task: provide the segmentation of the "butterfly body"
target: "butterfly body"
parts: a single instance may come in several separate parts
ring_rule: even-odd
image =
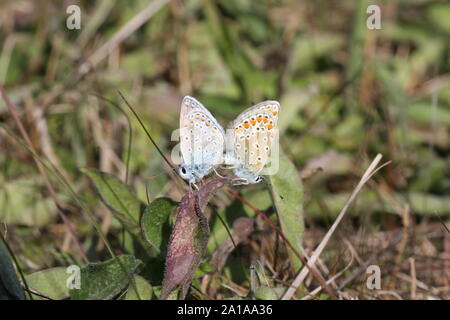
[[[261,175],[255,173],[245,168],[241,167],[238,167],[233,170],[234,175],[237,177],[234,184],[255,184],[259,183],[263,179]]]

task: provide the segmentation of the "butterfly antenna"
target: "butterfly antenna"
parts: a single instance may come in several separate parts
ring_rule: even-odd
[[[140,125],[143,129],[151,142],[160,154],[165,161],[169,166],[170,168],[175,169],[174,167],[169,160],[168,160],[154,140],[149,132],[143,123],[138,115],[133,108],[128,102],[122,93],[118,89],[118,93],[120,96],[124,101],[135,117],[138,121]]]

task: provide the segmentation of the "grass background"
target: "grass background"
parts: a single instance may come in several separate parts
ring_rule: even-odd
[[[52,163],[68,182],[84,206],[50,172],[50,180],[89,262],[103,260],[109,255],[84,211],[92,212],[117,253],[132,252],[120,225],[95,194],[92,186],[78,168],[93,167],[125,179],[142,200],[146,200],[146,185],[151,199],[164,195],[179,200],[183,192],[171,179],[167,167],[136,121],[131,116],[132,144],[128,155],[130,133],[127,117],[96,94],[123,104],[116,93],[118,89],[125,95],[166,155],[177,142],[170,141],[171,132],[177,128],[181,98],[188,94],[198,98],[224,125],[253,103],[274,98],[281,103],[280,123],[281,147],[295,165],[304,185],[304,216],[306,228],[302,244],[307,253],[314,249],[341,209],[371,160],[379,152],[393,162],[375,176],[359,195],[321,257],[325,273],[330,277],[348,266],[333,286],[342,298],[449,298],[450,243],[448,229],[450,210],[450,4],[445,1],[418,0],[376,1],[218,1],[156,1],[155,14],[139,20],[151,1],[18,1],[0,2],[0,81],[15,105],[38,154]],[[5,236],[25,273],[82,262],[83,258],[60,216],[29,150],[23,145],[15,122],[1,100],[0,108],[0,230]],[[295,276],[286,260],[287,250],[274,231],[258,219],[257,229],[228,258],[223,270],[198,281],[193,297],[218,299],[247,294],[250,285],[248,265],[252,263],[260,267],[271,287],[287,286]],[[254,212],[224,193],[219,193],[212,201],[231,227],[237,217],[255,217]],[[273,217],[273,205],[264,184],[237,190],[254,205]],[[380,266],[382,273],[382,291],[367,290],[364,266],[367,261]],[[370,30],[366,27],[367,5],[377,3],[381,8],[382,30]],[[66,7],[75,3],[81,7],[81,30],[68,30]],[[223,242],[226,236],[217,231],[210,240],[209,255],[215,251],[214,241]],[[314,279],[308,277],[299,298],[314,288]],[[143,22],[136,30],[126,24],[130,21]],[[212,229],[219,222],[211,216]]]

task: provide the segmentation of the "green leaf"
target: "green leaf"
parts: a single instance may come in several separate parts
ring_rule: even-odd
[[[278,172],[274,175],[269,176],[272,194],[273,199],[281,226],[281,228],[285,236],[296,250],[300,252],[302,240],[302,235],[304,230],[303,213],[303,188],[301,180],[294,165],[280,149],[279,168]],[[297,272],[302,265],[301,261],[290,247],[288,250],[292,265]]]
[[[255,298],[259,300],[279,300],[283,294],[286,290],[286,288],[281,287],[275,288],[271,288],[267,286],[260,286],[255,289]]]
[[[90,264],[82,268],[81,269],[81,282],[80,289],[73,289],[69,291],[72,300],[106,300],[111,299],[125,289],[129,283],[132,275],[140,263],[140,261],[135,259],[135,257],[130,255],[122,255],[102,263]]]
[[[124,299],[127,300],[151,300],[152,296],[153,289],[149,282],[148,282],[142,277],[134,274],[134,278],[135,286],[131,283],[130,284],[127,292]],[[137,289],[137,294],[136,292]]]
[[[312,94],[311,90],[301,89],[296,88],[288,91],[283,95],[280,101],[282,108],[283,112],[280,113],[279,126],[279,132],[280,136],[287,130],[292,123],[298,119],[297,115],[299,111],[307,107],[311,104]]]
[[[234,81],[240,90],[241,95],[247,103],[250,103],[255,95],[261,95],[259,91],[266,86],[273,88],[271,80],[267,71],[263,78],[259,69],[254,67],[248,54],[243,49],[242,43],[238,38],[222,15],[216,3],[208,0],[202,0],[203,9],[208,27],[208,32],[213,40]]]
[[[158,301],[159,299],[162,287],[161,285],[157,286],[157,285],[153,286],[152,287],[153,293],[153,297],[157,299]]]
[[[90,168],[81,168],[80,170],[88,176],[94,184],[98,192],[105,203],[109,207],[117,213],[121,215],[122,219],[130,220],[136,223],[139,223],[140,214],[143,204],[128,188],[123,182],[113,175]]]
[[[3,241],[3,239],[0,239],[0,300],[5,299],[9,300],[12,299],[17,300],[15,299],[23,300],[25,299],[24,292],[22,288],[13,265],[11,258],[6,246]]]
[[[89,177],[95,186],[104,203],[110,208],[111,208],[115,218],[116,218],[122,223],[125,228],[137,241],[144,249],[148,256],[152,256],[155,254],[154,250],[149,246],[142,236],[139,225],[140,214],[145,206],[128,188],[123,182],[116,177],[106,173],[90,168],[83,168],[80,170]]]
[[[450,15],[450,5],[442,3],[437,3],[435,4],[434,4],[427,10],[427,14],[431,22],[439,29],[445,32],[450,33],[450,21],[448,18]]]
[[[170,235],[170,230],[168,230],[168,219],[176,206],[178,204],[169,198],[157,198],[150,205],[145,208],[141,220],[141,229],[144,239],[154,248],[159,252],[164,251],[167,246],[168,239]]]
[[[12,179],[2,184],[0,191],[0,208],[2,208],[0,215],[0,219],[6,223],[11,224],[22,225],[36,227],[43,227],[48,225],[58,215],[53,200],[48,197],[41,197],[37,191],[42,185],[39,177],[29,175],[22,178]]]
[[[213,271],[216,268],[212,265],[207,263],[201,263],[197,269],[194,273],[193,278],[199,278]]]
[[[67,286],[67,278],[72,275],[66,272],[66,267],[57,267],[55,268],[46,269],[26,276],[25,278],[29,287],[35,290],[45,296],[55,300],[60,300],[69,297],[69,290]],[[33,298],[39,300],[44,298],[33,294]]]
[[[432,106],[429,102],[425,101],[417,101],[419,102],[414,102],[407,106],[404,111],[408,118],[418,124],[427,125],[434,122],[441,125],[450,126],[450,109],[445,107],[445,105],[439,104],[436,105],[434,111]]]

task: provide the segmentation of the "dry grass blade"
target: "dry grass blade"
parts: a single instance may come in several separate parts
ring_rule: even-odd
[[[411,299],[414,300],[416,299],[417,284],[416,273],[415,262],[414,258],[409,258],[409,259],[411,270],[411,280],[412,278],[411,285]]]
[[[141,11],[134,17],[129,21],[109,40],[92,54],[87,60],[87,61],[80,66],[79,71],[80,76],[82,76],[88,72],[89,72],[92,67],[95,66],[106,57],[123,41],[139,28],[155,14],[166,4],[171,0],[155,0],[149,4],[146,8]]]
[[[372,162],[366,171],[343,208],[339,214],[335,221],[324,237],[319,245],[312,255],[308,262],[307,266],[313,267],[334,232],[347,211],[349,207],[359,192],[367,181],[371,178],[373,174],[386,165],[390,163],[389,161],[378,168],[376,168],[382,157],[379,153]],[[292,284],[282,297],[282,300],[289,300],[292,298],[300,284],[301,284],[306,277],[310,268],[304,267],[299,273]]]

